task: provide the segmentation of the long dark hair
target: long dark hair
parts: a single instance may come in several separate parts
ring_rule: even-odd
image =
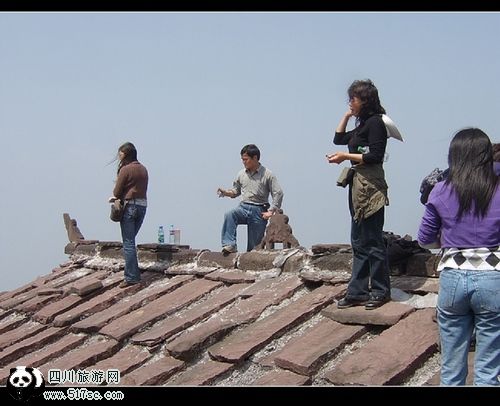
[[[362,124],[368,118],[374,114],[384,114],[386,113],[385,109],[381,105],[377,89],[371,80],[368,79],[364,80],[356,80],[349,86],[347,93],[350,100],[354,97],[358,97],[362,103],[361,111],[355,121],[359,124]]]
[[[481,130],[477,128],[466,128],[458,132],[451,141],[448,155],[449,173],[446,183],[452,185],[458,196],[459,204],[459,210],[457,214],[457,219],[461,218],[463,214],[469,212],[474,204],[474,215],[478,217],[484,217],[488,210],[492,198],[498,183],[498,177],[495,175],[493,167],[493,150],[491,142],[488,136]]]
[[[135,146],[130,142],[127,142],[123,144],[118,148],[118,152],[123,152],[124,156],[122,160],[119,160],[117,172],[117,174],[119,173],[122,167],[134,161],[137,161],[137,151]]]

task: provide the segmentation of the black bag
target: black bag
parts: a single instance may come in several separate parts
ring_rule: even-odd
[[[116,199],[111,205],[110,219],[115,222],[120,222],[123,216],[125,205],[122,201],[121,199]]]
[[[434,187],[436,183],[437,183],[446,179],[448,175],[449,169],[441,170],[439,168],[435,168],[432,172],[423,179],[421,183],[420,190],[421,195],[420,200],[422,204],[426,204],[430,193]]]
[[[355,170],[351,167],[344,167],[342,171],[337,180],[337,186],[339,186],[345,188],[348,184],[352,183],[353,178]]]

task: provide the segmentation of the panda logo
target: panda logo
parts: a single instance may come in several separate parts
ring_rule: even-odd
[[[44,378],[41,372],[36,368],[22,366],[18,366],[15,368],[11,368],[9,377],[7,383],[7,389],[13,398],[19,401],[27,401],[32,397],[40,395],[43,391],[45,384]]]

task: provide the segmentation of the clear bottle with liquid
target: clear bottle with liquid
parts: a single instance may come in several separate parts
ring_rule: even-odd
[[[172,224],[170,225],[169,234],[169,244],[174,244],[175,242],[175,236],[174,225]]]
[[[164,229],[162,225],[160,225],[158,229],[158,242],[159,244],[163,244],[165,240],[164,239]]]

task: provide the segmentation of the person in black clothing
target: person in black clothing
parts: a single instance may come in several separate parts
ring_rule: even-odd
[[[436,168],[424,178],[421,183],[420,190],[421,195],[420,198],[421,203],[424,205],[426,204],[430,193],[434,187],[436,183],[444,180],[448,177],[449,169],[441,170],[438,168]]]
[[[338,152],[327,155],[328,162],[339,164],[346,160],[350,160],[355,174],[349,185],[349,206],[351,217],[351,243],[353,251],[353,260],[352,273],[346,296],[336,304],[339,309],[362,305],[368,310],[377,308],[390,300],[390,274],[387,257],[387,249],[383,238],[384,206],[388,205],[387,188],[384,171],[382,166],[386,149],[388,132],[381,116],[386,111],[381,105],[377,89],[371,80],[355,80],[348,89],[349,108],[339,122],[333,141],[335,145],[348,145],[348,152]],[[356,127],[350,131],[346,131],[347,123],[352,116],[356,116]]]

